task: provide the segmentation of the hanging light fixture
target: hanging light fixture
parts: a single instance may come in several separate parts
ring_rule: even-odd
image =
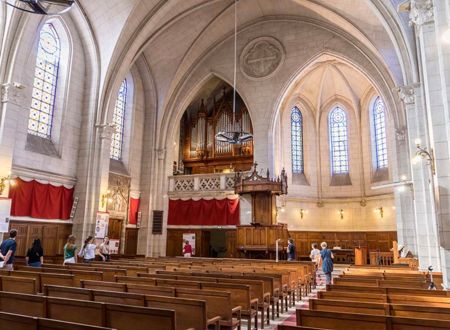
[[[19,10],[30,13],[44,15],[52,15],[61,14],[70,10],[75,2],[75,0],[1,0],[8,5]]]
[[[236,84],[237,62],[237,4],[239,0],[235,0],[234,7],[234,57],[233,96],[233,112],[232,127],[233,131],[222,131],[217,133],[215,137],[216,141],[221,142],[232,144],[242,144],[249,141],[253,140],[253,135],[249,132],[243,132],[242,121],[241,119],[240,131],[236,129]]]

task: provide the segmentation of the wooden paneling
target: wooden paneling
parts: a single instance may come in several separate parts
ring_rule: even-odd
[[[70,224],[37,223],[33,222],[11,221],[10,228],[18,230],[18,234],[16,238],[17,246],[16,256],[25,256],[27,251],[31,246],[33,240],[39,238],[41,240],[44,251],[44,255],[50,257],[64,254],[63,253],[63,247],[72,230],[72,225]]]
[[[323,232],[289,231],[290,235],[294,240],[297,247],[298,255],[301,256],[309,256],[312,243],[317,243],[326,242],[330,248],[337,246],[341,247],[343,249],[353,249],[356,247],[367,247],[369,252],[372,251],[378,251],[385,252],[389,251],[392,246],[392,241],[397,240],[397,233],[394,231],[372,232]]]

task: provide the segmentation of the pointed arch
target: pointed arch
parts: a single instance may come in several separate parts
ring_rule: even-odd
[[[346,112],[340,106],[336,106],[329,112],[328,122],[330,149],[330,154],[331,170],[332,174],[349,174],[349,164],[348,141],[348,124]]]
[[[59,35],[52,22],[46,22],[42,27],[40,31],[34,76],[31,105],[29,114],[28,133],[49,139],[51,138],[57,86],[58,82],[59,65],[61,58],[61,43]]]
[[[372,105],[371,113],[371,117],[373,136],[372,142],[373,144],[375,167],[377,170],[387,168],[388,166],[387,140],[386,127],[386,116],[385,105],[383,99],[378,95]]]
[[[113,121],[115,131],[112,136],[111,142],[110,153],[110,159],[120,160],[122,159],[123,145],[124,140],[125,120],[127,106],[128,92],[128,83],[126,77],[122,82],[122,83],[119,89],[115,104],[112,123]]]
[[[299,108],[296,106],[291,109],[291,150],[292,172],[294,174],[304,174],[304,160],[303,137],[303,118],[302,113]]]

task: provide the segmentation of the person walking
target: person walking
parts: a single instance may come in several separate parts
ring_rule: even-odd
[[[312,249],[310,253],[310,258],[311,260],[314,264],[314,272],[313,280],[314,288],[317,284],[317,272],[320,262],[321,258],[320,254],[320,250],[318,248],[318,244],[316,243],[314,243],[311,245]]]
[[[192,257],[192,247],[187,239],[186,241],[185,239],[185,244],[183,248],[183,253],[184,257],[188,257],[186,258]]]
[[[295,255],[296,253],[295,249],[296,251],[295,245],[293,239],[289,238],[291,239],[288,239],[287,254],[287,261],[295,261],[296,259]]]
[[[82,249],[79,254],[80,257],[83,257],[83,262],[85,263],[89,263],[95,261],[95,252],[97,248],[97,247],[93,242],[93,236],[89,236],[85,241]]]
[[[12,229],[9,233],[9,238],[3,241],[0,246],[0,257],[3,261],[3,268],[7,269],[8,270],[13,270],[14,259],[17,246],[16,239],[17,234],[17,230],[16,229]]]
[[[110,261],[110,254],[109,239],[108,237],[104,237],[103,241],[100,245],[99,250],[99,254],[103,261],[108,262]]]
[[[67,240],[66,244],[64,246],[64,260],[63,265],[76,263],[75,253],[77,249],[77,247],[75,244],[75,236],[71,235],[70,235]]]
[[[26,264],[31,267],[37,268],[41,267],[44,261],[43,260],[44,255],[43,250],[40,239],[35,239],[33,242],[32,247],[27,251],[26,260]]]
[[[322,250],[320,252],[321,261],[322,269],[325,275],[327,285],[332,283],[333,262],[334,256],[332,252],[327,247],[327,243],[322,241],[321,246]]]

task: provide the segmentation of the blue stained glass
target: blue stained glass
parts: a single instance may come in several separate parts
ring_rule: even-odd
[[[299,174],[304,173],[303,136],[303,121],[302,114],[298,107],[294,107],[291,111],[291,146],[292,168],[292,174]]]
[[[341,107],[336,107],[329,113],[329,125],[330,147],[331,166],[332,174],[345,174],[349,173],[348,140],[348,136],[347,117],[345,112]]]
[[[113,123],[115,126],[115,131],[112,136],[111,146],[110,151],[110,159],[121,160],[122,156],[122,151],[124,131],[125,113],[126,108],[127,90],[127,83],[126,78],[122,83],[119,89],[118,98],[117,96],[113,117]]]
[[[32,99],[29,117],[28,129],[28,133],[45,138],[51,138],[52,123],[56,93],[59,65],[61,53],[60,40],[58,35],[52,23],[45,23],[41,29],[39,37],[39,41],[32,94]]]
[[[376,157],[376,165],[377,169],[386,168],[388,167],[387,148],[386,124],[385,119],[385,105],[382,99],[378,96],[376,99],[372,110],[373,114],[374,137]]]

